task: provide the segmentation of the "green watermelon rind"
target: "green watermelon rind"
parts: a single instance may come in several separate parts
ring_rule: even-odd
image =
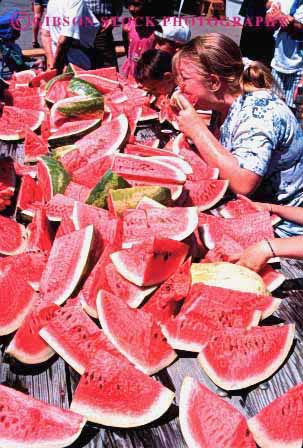
[[[83,120],[82,127],[80,127],[82,121],[74,123],[80,126],[73,131],[66,133],[59,134],[61,128],[53,135],[48,138],[48,142],[51,147],[66,146],[71,146],[77,140],[98,128],[101,124],[101,119],[97,119],[93,120],[89,120],[92,123],[88,126],[89,125],[84,126],[84,122],[88,120]]]
[[[117,214],[120,215],[127,209],[135,209],[140,202],[145,196],[163,205],[168,205],[171,201],[171,193],[169,189],[164,187],[152,186],[143,186],[141,187],[134,187],[112,190],[110,190],[110,197],[111,203]]]
[[[45,86],[45,94],[46,94],[45,98],[45,102],[50,106],[54,105],[54,101],[50,99],[49,99],[48,95],[53,85],[58,81],[62,81],[70,79],[74,76],[73,73],[65,73],[58,75],[53,78],[49,80]]]
[[[120,176],[112,172],[112,170],[108,170],[104,175],[96,186],[91,192],[86,202],[86,204],[94,206],[100,208],[107,208],[107,198],[110,192],[110,190],[121,189],[130,187],[129,183]]]
[[[197,359],[200,365],[204,371],[213,382],[219,387],[225,390],[239,390],[247,388],[262,382],[273,375],[281,366],[287,357],[289,353],[292,346],[295,334],[295,324],[288,324],[288,333],[285,342],[279,355],[269,366],[267,366],[261,374],[252,375],[247,375],[247,377],[243,379],[235,380],[228,380],[221,377],[215,370],[215,366],[211,365],[205,355],[205,350],[207,350],[207,346],[200,352]]]
[[[63,194],[65,190],[71,179],[70,175],[66,172],[62,164],[58,161],[50,157],[43,156],[38,159],[43,163],[48,173],[51,180],[52,197],[59,193]]]
[[[102,94],[93,86],[88,82],[84,80],[75,77],[71,79],[71,80],[68,87],[68,91],[74,94],[76,94],[80,96],[91,96],[95,97],[98,96],[102,96]]]
[[[80,98],[75,97],[73,101],[69,98],[62,100],[56,104],[56,108],[59,112],[67,117],[78,116],[87,112],[102,110],[103,112],[104,108],[104,98],[101,96],[96,97],[84,96],[78,97]]]

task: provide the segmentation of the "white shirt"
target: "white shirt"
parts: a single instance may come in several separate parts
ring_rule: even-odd
[[[297,41],[286,32],[279,28],[275,34],[276,43],[274,56],[270,66],[281,73],[290,74],[298,72],[299,70],[303,70],[303,59],[302,54],[303,46],[303,42]],[[280,0],[281,9],[284,14],[289,14],[294,0]],[[296,10],[294,16],[295,20],[303,23],[303,5]]]
[[[60,36],[70,37],[79,41],[81,46],[87,48],[93,47],[94,41],[100,24],[92,12],[87,6],[85,0],[49,0],[45,17],[43,21],[42,28],[50,32],[53,53],[55,54],[58,41]],[[69,48],[67,55],[68,62],[71,62],[85,69],[89,69],[91,65],[90,60],[84,52],[77,48]]]

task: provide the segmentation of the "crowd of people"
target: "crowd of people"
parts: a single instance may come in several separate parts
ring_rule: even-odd
[[[219,167],[221,179],[229,179],[230,190],[236,195],[240,194],[254,199],[259,210],[270,210],[283,218],[276,229],[277,238],[269,242],[261,242],[239,254],[234,254],[233,260],[258,271],[273,255],[303,258],[303,131],[296,117],[296,91],[303,78],[303,0],[244,0],[240,13],[248,19],[243,26],[240,47],[230,38],[220,33],[206,33],[192,39],[190,30],[184,21],[157,20],[150,23],[142,19],[151,15],[151,3],[147,0],[130,0],[126,2],[131,17],[123,25],[123,35],[125,42],[127,58],[121,70],[123,75],[135,77],[138,83],[156,97],[167,95],[179,109],[178,122],[180,130],[192,141],[200,155],[210,166]],[[45,9],[47,16],[69,17],[69,24],[58,24],[50,26],[44,21],[41,30],[41,40],[46,53],[48,69],[56,68],[60,74],[69,61],[85,69],[117,65],[112,31],[113,27],[112,17],[118,14],[121,4],[107,0],[35,0],[35,13],[39,22]],[[196,110],[212,110],[212,126],[207,126]],[[38,29],[33,29],[33,46],[38,46]],[[89,17],[85,27],[72,18]],[[250,23],[259,17],[258,22]]]

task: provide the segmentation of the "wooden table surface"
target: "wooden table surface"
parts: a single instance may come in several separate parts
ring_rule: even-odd
[[[185,375],[190,375],[198,379],[214,391],[219,392],[216,387],[203,372],[198,365],[195,354],[189,353],[182,353],[181,357],[171,366],[156,376],[165,385],[176,391],[176,402],[160,420],[141,429],[124,430],[108,429],[88,422],[79,440],[69,448],[131,448],[185,448],[186,445],[181,434],[178,419],[178,402],[181,383]],[[246,416],[253,416],[276,397],[284,393],[291,387],[303,381],[303,350],[302,346],[303,328],[302,324],[303,314],[303,263],[295,260],[281,260],[281,269],[287,279],[275,295],[283,299],[282,305],[273,317],[268,318],[264,323],[273,324],[281,322],[296,322],[296,341],[293,349],[287,361],[279,371],[268,382],[256,387],[231,395],[227,398]],[[29,394],[37,398],[60,407],[68,408],[72,396],[72,392],[77,384],[79,377],[61,358],[51,359],[48,364],[35,371],[28,367],[26,372],[25,366],[10,365],[3,355],[4,349],[8,342],[7,338],[1,341],[2,362],[0,366],[0,382]]]

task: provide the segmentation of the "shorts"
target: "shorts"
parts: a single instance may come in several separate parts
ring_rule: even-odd
[[[33,1],[34,5],[42,6],[42,7],[46,8],[48,4],[48,0],[35,0]]]

